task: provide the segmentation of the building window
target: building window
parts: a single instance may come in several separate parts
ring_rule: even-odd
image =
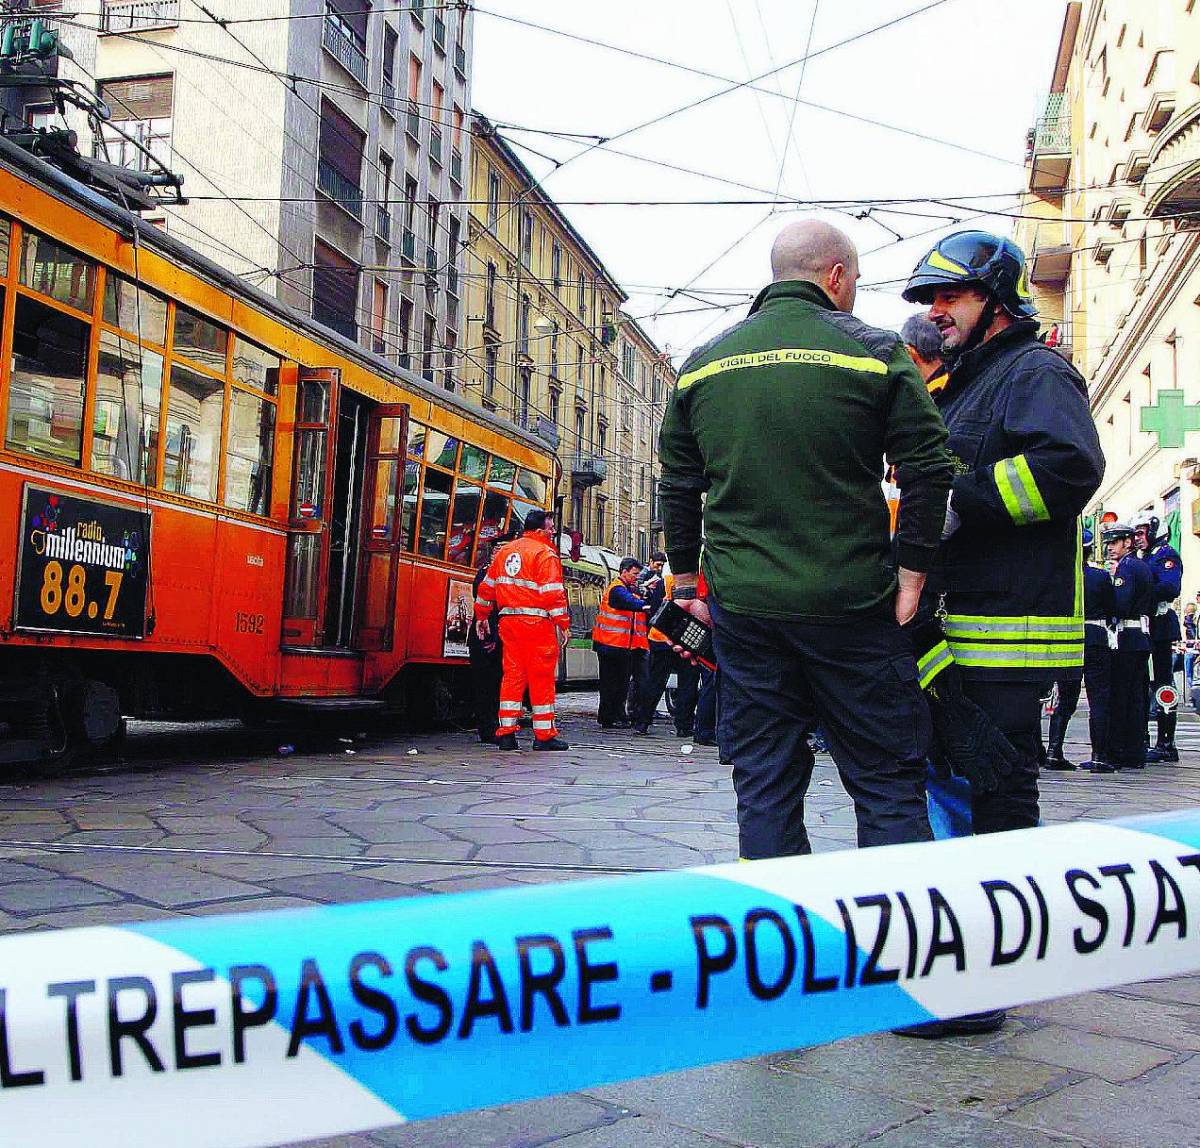
[[[361,220],[363,195],[361,184],[361,173],[365,136],[350,119],[328,100],[322,100],[319,136],[318,175],[318,189],[356,218]]]
[[[489,167],[488,173],[487,196],[487,226],[494,232],[498,224],[501,193],[501,181],[497,172]]]
[[[549,387],[549,416],[552,423],[557,426],[559,422],[560,414],[561,392],[557,387]]]
[[[521,355],[530,357],[530,338],[529,340],[531,303],[528,295],[523,294],[521,298],[518,319],[518,350]]]
[[[605,499],[597,499],[596,521],[597,523],[597,544],[602,546],[605,545],[606,535],[606,507],[607,503]]]
[[[454,391],[456,386],[455,381],[455,373],[457,366],[457,335],[453,329],[447,329],[446,336],[444,360],[443,388],[449,391]]]
[[[528,428],[530,421],[530,406],[532,383],[532,371],[528,366],[523,366],[519,373],[519,392],[517,398],[516,421],[519,425]]]
[[[395,115],[395,90],[394,85],[395,59],[398,42],[398,32],[390,25],[385,25],[383,40],[382,70],[383,76],[383,107],[391,113]]]
[[[602,458],[606,453],[607,425],[601,420],[597,427],[596,444],[597,452]]]
[[[485,302],[486,312],[486,325],[494,329],[496,328],[495,311],[495,298],[497,275],[497,269],[495,264],[489,261],[487,265],[486,292]]]
[[[168,168],[171,164],[171,144],[173,113],[173,78],[169,74],[103,82],[98,85],[98,94],[111,110],[111,119],[102,124],[95,150],[98,157],[107,157],[107,161],[142,172],[151,172],[158,169],[146,152]],[[124,137],[129,136],[137,141],[137,146]],[[116,127],[120,128],[124,136],[117,132]]]
[[[385,334],[388,298],[388,286],[383,282],[377,279],[373,282],[372,297],[371,326],[371,349],[377,354],[386,354],[387,346]]]
[[[551,321],[550,348],[550,366],[549,373],[552,378],[559,378],[559,324],[557,319]]]
[[[578,277],[577,283],[578,295],[578,314],[580,318],[586,321],[587,315],[586,286],[585,275],[581,272]]]
[[[527,266],[532,266],[532,246],[534,227],[534,221],[532,213],[527,210],[522,210],[520,219],[521,227],[520,245],[522,258]]]
[[[435,359],[437,355],[436,338],[436,320],[434,316],[427,314],[424,323],[424,346],[422,375],[427,381],[434,382],[435,368]]]
[[[577,406],[575,412],[575,426],[576,448],[577,454],[582,454],[585,442],[586,434],[585,430],[586,424],[586,414],[583,408]]]
[[[312,313],[316,320],[352,340],[357,340],[357,303],[360,266],[317,238],[314,245],[314,256]]]
[[[551,247],[551,270],[552,284],[556,293],[560,290],[562,282],[562,248],[558,241],[554,240]]]
[[[413,306],[412,301],[403,297],[400,302],[398,328],[399,326],[399,365],[405,368],[409,368],[411,364],[410,355]]]
[[[444,88],[435,80],[432,84],[430,139],[430,156],[438,164],[442,164],[442,141],[443,137],[442,124],[444,97]]]
[[[498,361],[497,350],[494,346],[489,346],[485,350],[484,389],[483,406],[493,412],[496,408],[495,397],[497,378],[497,365]]]

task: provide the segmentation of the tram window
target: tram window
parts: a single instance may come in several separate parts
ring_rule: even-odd
[[[10,221],[6,218],[0,217],[0,275],[7,277],[8,273],[10,245],[11,238],[10,234],[11,226]]]
[[[512,506],[513,524],[519,527],[523,525],[526,515],[533,511],[545,509],[542,505],[526,502],[519,499],[514,499]]]
[[[411,456],[423,459],[426,442],[427,428],[417,423],[410,423],[407,453]]]
[[[329,389],[327,383],[321,380],[302,380],[299,387],[300,392],[297,421],[303,424],[325,425],[328,421]]]
[[[232,396],[228,428],[227,463],[224,502],[225,506],[265,516],[269,510],[274,441],[275,405],[249,393],[234,389]]]
[[[162,346],[166,343],[167,301],[144,289],[140,289],[131,281],[109,270],[106,274],[103,313],[104,322],[139,335],[141,339]]]
[[[218,458],[224,400],[224,383],[174,364],[171,369],[168,408],[163,489],[210,501],[216,501]]]
[[[462,449],[459,468],[464,477],[482,481],[486,474],[488,459],[487,452],[476,446],[464,443]]]
[[[193,361],[224,374],[228,333],[225,329],[185,307],[177,305],[175,310],[174,333],[174,350],[176,354],[185,356]]]
[[[546,480],[541,476],[527,470],[521,469],[518,475],[516,487],[517,496],[525,498],[541,507],[545,505],[546,489]]]
[[[482,491],[479,486],[465,482],[460,479],[456,484],[447,557],[448,561],[471,566],[476,532],[476,525]]]
[[[511,490],[516,472],[516,465],[501,458],[492,456],[488,484],[506,490]]]
[[[284,613],[287,617],[313,618],[317,615],[320,557],[320,535],[312,533],[291,534]]]
[[[485,553],[488,548],[504,535],[507,525],[509,509],[509,500],[506,496],[489,490],[485,495],[482,514],[479,527],[479,553]]]
[[[415,550],[418,490],[421,468],[419,464],[411,460],[406,461],[403,482],[402,515],[401,533],[403,549],[408,552]]]
[[[266,350],[235,336],[233,363],[233,377],[235,382],[251,387],[270,395],[276,395],[280,365],[281,361],[279,357]]]
[[[459,440],[434,430],[430,430],[427,435],[426,450],[425,458],[427,462],[452,470],[456,468]]]
[[[403,425],[403,419],[396,417],[382,417],[379,421],[379,435],[378,450],[385,454],[394,454],[399,452],[401,448],[401,433]]]
[[[321,518],[324,490],[326,432],[322,429],[304,429],[297,431],[296,472],[291,516],[294,522]]]
[[[94,471],[140,483],[153,484],[156,480],[159,421],[163,375],[163,357],[111,332],[101,331],[94,409],[91,466]]]
[[[418,533],[418,550],[423,555],[438,558],[442,558],[445,548],[447,521],[452,480],[450,476],[426,467]]]
[[[376,460],[375,465],[376,470],[373,491],[373,502],[370,513],[369,529],[372,536],[377,539],[388,540],[392,539],[396,509],[395,472],[399,461],[393,458]]]
[[[82,462],[82,435],[87,357],[90,325],[25,296],[18,296],[16,303],[6,445],[14,449],[77,466]]]
[[[82,311],[91,312],[96,267],[81,256],[50,239],[32,232],[26,232],[24,237],[20,277],[23,284],[42,294]]]

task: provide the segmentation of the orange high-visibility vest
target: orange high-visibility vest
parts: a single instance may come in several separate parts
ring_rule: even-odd
[[[599,644],[623,649],[648,650],[647,625],[645,611],[618,610],[610,605],[610,593],[618,586],[624,587],[624,583],[619,579],[612,582],[604,592],[592,634],[593,646]]]

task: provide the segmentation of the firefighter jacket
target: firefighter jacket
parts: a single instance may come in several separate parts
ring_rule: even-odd
[[[811,621],[834,621],[889,605],[895,590],[888,510],[880,485],[885,456],[895,466],[901,497],[895,540],[900,566],[925,571],[933,561],[941,535],[950,470],[945,431],[932,400],[901,339],[837,310],[819,286],[807,281],[781,281],[760,292],[748,318],[695,352],[686,363],[667,406],[659,436],[660,494],[668,557],[675,572],[697,572],[704,543],[703,567],[712,594],[724,610],[752,616]]]
[[[1154,579],[1149,565],[1131,553],[1121,559],[1113,576],[1114,620],[1118,650],[1125,652],[1150,652],[1149,630],[1147,615],[1154,609]]]
[[[644,650],[648,649],[646,606],[644,599],[631,592],[624,582],[618,579],[611,582],[604,593],[592,632],[593,646],[602,645],[621,649]]]
[[[1178,617],[1170,605],[1181,595],[1183,569],[1179,553],[1164,540],[1151,546],[1145,560],[1151,571],[1155,604],[1150,617],[1150,641],[1176,641],[1180,639],[1181,633]]]
[[[494,555],[475,601],[474,612],[477,620],[487,619],[495,605],[501,621],[514,617],[551,621],[564,631],[569,631],[569,618],[561,562],[551,545],[532,534],[527,534],[519,539],[501,546]]]
[[[948,386],[938,397],[955,466],[951,505],[961,523],[944,545],[927,584],[930,594],[944,593],[945,629],[955,659],[967,677],[1038,682],[1083,664],[1084,612],[1080,514],[1102,479],[1105,464],[1081,376],[1063,357],[1036,340],[1036,322],[1023,319],[962,356],[954,366]]]

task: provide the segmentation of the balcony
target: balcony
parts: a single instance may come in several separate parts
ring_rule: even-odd
[[[454,68],[457,74],[465,80],[467,68],[467,57],[465,48],[461,43],[455,45],[454,56]]]
[[[103,4],[101,28],[104,33],[116,33],[137,32],[178,26],[179,14],[179,0],[112,0]]]
[[[446,26],[444,18],[439,14],[435,14],[433,22],[433,42],[436,50],[444,55],[446,48]]]
[[[450,179],[461,188],[463,181],[463,158],[461,152],[457,150],[452,150],[450,164]]]
[[[1073,248],[1070,243],[1042,244],[1035,242],[1030,271],[1030,282],[1040,286],[1059,286],[1064,283],[1069,275]]]
[[[571,469],[572,482],[576,487],[585,488],[601,485],[607,480],[607,461],[599,456],[580,453],[573,458]]]
[[[1149,134],[1157,134],[1169,123],[1176,110],[1176,96],[1173,90],[1168,92],[1156,92],[1152,98],[1145,114],[1144,123],[1145,131]]]
[[[376,237],[384,243],[390,245],[391,239],[391,216],[389,211],[383,206],[378,206],[376,214]]]
[[[1044,110],[1029,133],[1027,159],[1030,166],[1029,186],[1031,191],[1058,193],[1065,188],[1069,176],[1071,160],[1071,127],[1069,111],[1065,103],[1065,94],[1060,92],[1048,95]]]
[[[1144,176],[1148,215],[1178,217],[1200,211],[1200,103],[1195,103],[1173,118],[1159,134],[1149,154],[1148,168]]]
[[[403,228],[401,250],[402,258],[410,263],[415,263],[415,234],[409,227]]]
[[[398,119],[400,114],[393,79],[385,75],[382,81],[382,86],[380,106],[392,119]]]
[[[415,141],[419,141],[419,132],[421,115],[418,104],[414,101],[410,99],[408,102],[406,116],[406,133]]]
[[[318,190],[331,199],[356,219],[362,221],[363,194],[361,188],[325,159],[321,158],[318,164],[318,177],[317,184]]]
[[[435,126],[431,125],[430,134],[429,151],[431,160],[440,166],[442,162],[442,138],[441,131]]]
[[[368,82],[368,65],[366,56],[362,47],[354,37],[348,33],[332,13],[327,13],[323,22],[322,45],[339,64],[366,89]]]

